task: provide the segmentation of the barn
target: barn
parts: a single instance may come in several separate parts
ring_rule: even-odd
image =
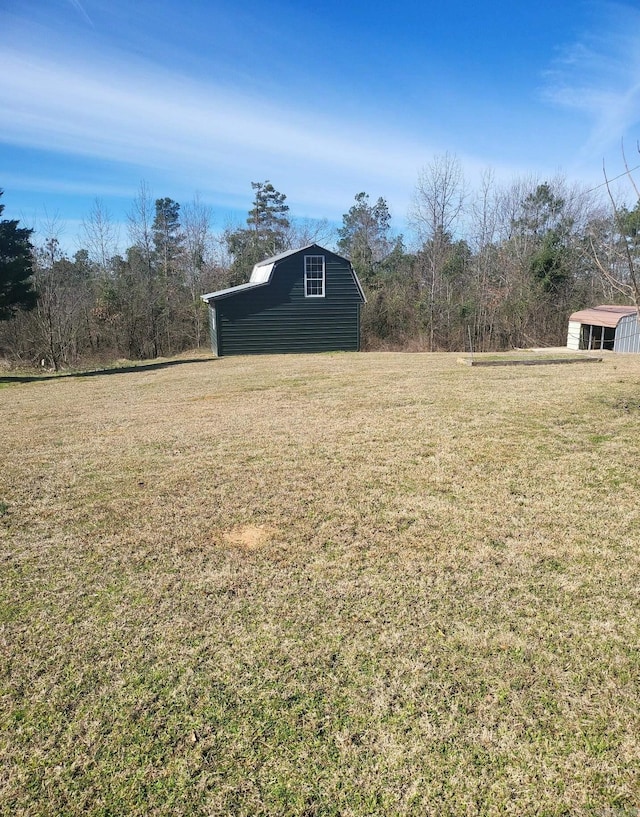
[[[601,305],[596,307],[584,309],[572,314],[569,319],[567,347],[574,350],[609,350],[622,353],[640,353],[640,326],[637,309],[632,306],[610,305]]]
[[[360,307],[366,301],[363,291],[350,261],[316,244],[312,244],[266,259],[254,266],[249,283],[203,295],[202,299],[208,304],[212,350],[217,356],[269,353],[291,353],[360,350]]]

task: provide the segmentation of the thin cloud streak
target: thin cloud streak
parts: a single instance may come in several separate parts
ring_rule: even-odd
[[[111,53],[98,58],[79,55],[58,60],[6,48],[2,56],[3,72],[15,80],[0,86],[0,115],[5,123],[0,139],[8,144],[130,165],[132,190],[140,178],[153,177],[159,169],[192,190],[213,191],[244,208],[249,180],[270,177],[308,217],[336,217],[349,207],[354,195],[362,190],[386,197],[398,218],[404,218],[419,170],[439,151],[437,147],[381,127],[381,119],[367,123],[354,116],[320,113],[316,107],[302,108],[275,102],[268,103],[252,94],[172,74],[152,63]],[[459,157],[466,170],[478,176],[487,165],[474,157]],[[494,165],[497,176],[512,177],[521,169]],[[97,195],[106,195],[104,188],[92,191]]]
[[[92,27],[94,27],[93,21],[91,19],[85,8],[81,3],[80,0],[69,0],[70,5],[74,8],[85,22]]]
[[[236,215],[250,203],[249,181],[268,178],[287,194],[292,211],[303,217],[339,219],[361,190],[388,200],[396,220],[405,218],[420,170],[446,151],[457,155],[470,187],[476,187],[484,171],[491,168],[498,184],[529,175],[544,178],[570,170],[588,183],[596,183],[606,142],[619,155],[620,138],[635,124],[640,106],[639,57],[627,61],[629,37],[639,52],[639,38],[622,30],[640,31],[640,14],[617,28],[612,25],[569,45],[547,75],[543,105],[528,104],[528,88],[517,89],[508,105],[459,94],[424,79],[447,68],[415,56],[416,70],[398,87],[376,86],[375,73],[359,82],[334,78],[325,89],[321,73],[314,79],[322,101],[295,83],[287,84],[277,72],[230,60],[218,64],[205,52],[191,54],[170,39],[172,59],[162,47],[169,32],[166,22],[157,30],[120,37],[104,22],[107,6],[87,5],[84,0],[65,0],[66,19],[45,15],[38,26],[25,18],[14,24],[14,35],[0,33],[0,114],[3,124],[0,139],[14,163],[1,169],[4,182],[13,177],[17,188],[70,199],[91,196],[131,200],[142,178],[160,194],[184,200],[198,190],[205,201]],[[95,13],[96,27],[89,32],[84,24],[85,5]],[[240,32],[235,13],[229,12],[228,31]],[[559,116],[558,107],[577,115]],[[539,136],[548,130],[552,134],[545,143]],[[119,22],[128,19],[121,4]],[[505,80],[504,93],[515,91]]]
[[[607,18],[598,34],[587,35],[580,41],[566,47],[551,70],[546,73],[546,86],[543,91],[543,98],[555,105],[584,114],[591,123],[581,151],[584,156],[603,154],[620,145],[621,139],[639,125],[640,119],[640,11],[620,4],[606,5]]]
[[[62,178],[54,178],[42,175],[29,175],[5,172],[2,175],[2,185],[6,188],[14,187],[35,192],[45,191],[54,194],[95,197],[96,193],[95,183],[88,181],[74,181]],[[132,185],[102,183],[99,192],[100,197],[112,197],[125,199],[131,196]]]
[[[297,112],[267,105],[249,97],[232,99],[221,89],[171,77],[160,71],[134,72],[131,68],[109,76],[96,69],[78,68],[4,52],[3,63],[16,80],[0,88],[0,113],[5,123],[2,140],[39,149],[55,149],[107,160],[139,164],[174,161],[185,167],[201,167],[216,157],[242,167],[248,156],[263,157],[266,165],[285,156],[287,161],[308,162],[320,168],[331,168],[349,172],[376,169],[379,175],[396,180],[413,176],[425,150],[395,139],[393,151],[388,137],[372,140],[363,128],[356,128],[344,139],[345,123],[321,118],[314,112]]]

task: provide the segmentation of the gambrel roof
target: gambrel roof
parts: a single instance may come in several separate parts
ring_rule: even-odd
[[[278,262],[291,256],[311,250],[318,253],[327,253],[336,254],[316,244],[314,243],[302,247],[286,251],[261,261],[254,265],[249,282],[243,284],[206,294],[201,296],[202,300],[206,302],[222,299],[243,291],[254,289],[258,287],[268,285],[271,281],[274,268]],[[363,289],[351,264],[347,261],[351,269],[355,283],[363,302],[363,304],[366,300]]]

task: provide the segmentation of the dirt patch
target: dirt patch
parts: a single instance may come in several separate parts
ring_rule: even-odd
[[[265,546],[271,538],[273,534],[273,530],[266,526],[250,525],[239,526],[224,534],[224,538],[227,543],[233,546],[246,550],[257,550]]]

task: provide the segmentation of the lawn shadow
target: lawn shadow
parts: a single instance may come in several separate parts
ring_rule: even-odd
[[[23,383],[35,382],[68,378],[77,378],[139,372],[153,371],[175,366],[190,364],[206,364],[218,359],[214,357],[209,358],[198,358],[158,362],[138,365],[134,364],[127,366],[105,369],[101,369],[73,372],[50,373],[39,375],[0,375],[0,384]]]

